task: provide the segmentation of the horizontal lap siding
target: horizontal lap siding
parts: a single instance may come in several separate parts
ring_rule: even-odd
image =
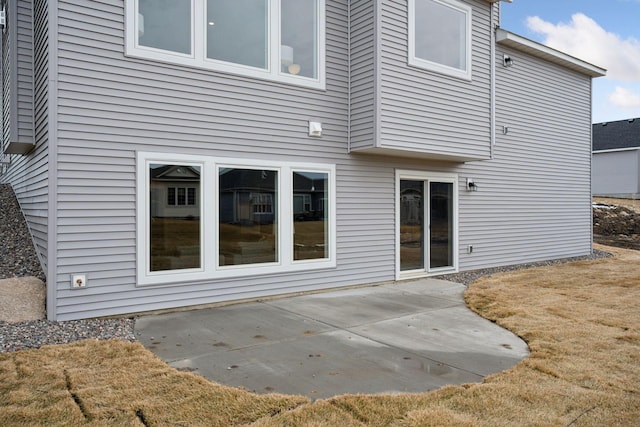
[[[10,130],[35,141],[35,149],[26,155],[8,155],[11,163],[5,174],[0,177],[0,181],[11,184],[15,192],[32,235],[36,251],[45,268],[47,263],[47,252],[48,194],[48,136],[47,132],[48,118],[47,99],[48,95],[47,84],[48,54],[47,50],[48,36],[47,2],[38,0],[34,2],[32,12],[30,2],[19,2],[18,41],[20,45],[18,61],[19,73],[18,88],[19,92],[18,117],[19,128]],[[16,48],[16,44],[12,44],[12,48]]]
[[[18,127],[13,136],[22,141],[33,141],[34,137],[33,106],[34,81],[33,74],[33,13],[31,1],[13,2],[18,5],[18,21],[17,44],[18,50],[17,77]]]
[[[490,147],[490,36],[490,18],[491,6],[485,1],[466,1],[472,8],[472,81],[467,81],[407,65],[408,57],[408,12],[406,0],[383,1],[382,15],[380,119],[381,135],[380,146],[386,148],[397,148],[428,152],[434,154],[480,157],[488,158]]]
[[[466,192],[461,183],[460,216],[460,263],[462,270],[590,254],[591,246],[590,168],[591,134],[590,78],[519,52],[504,49],[499,46],[497,50],[497,137],[493,161],[467,163],[459,170],[462,178],[473,177],[479,188],[477,192]],[[504,52],[515,59],[511,68],[503,68],[501,63]],[[475,246],[472,254],[466,254],[467,245]],[[508,126],[508,134],[502,134],[502,126]]]
[[[376,104],[375,92],[376,72],[375,36],[376,26],[376,2],[368,0],[357,0],[351,2],[350,20],[351,18],[350,53],[351,64],[350,71],[350,149],[356,149],[374,145],[376,118],[375,112]]]
[[[327,4],[327,91],[320,91],[168,64],[124,57],[123,4],[104,1],[60,2],[59,18],[58,205],[58,320],[118,314],[389,280],[394,278],[394,168],[402,165],[380,159],[350,158],[347,154],[348,96],[347,4],[329,0]],[[335,163],[337,179],[337,268],[310,272],[219,280],[169,286],[136,287],[135,150],[240,158]],[[86,272],[89,286],[80,291],[69,289],[69,275]],[[307,137],[308,120],[322,121],[323,138]]]
[[[630,196],[640,194],[640,149],[623,151],[600,153],[593,154],[592,185],[592,189],[593,195],[618,195],[625,194]]]

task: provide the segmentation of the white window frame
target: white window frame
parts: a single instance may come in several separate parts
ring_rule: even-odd
[[[184,155],[165,153],[137,152],[137,212],[136,223],[137,282],[138,286],[179,284],[185,282],[202,282],[228,278],[287,273],[336,267],[336,180],[335,165],[310,163],[280,162]],[[278,214],[277,261],[272,263],[246,264],[234,266],[220,266],[218,245],[219,235],[219,181],[218,174],[219,168],[262,169],[278,171],[277,189],[278,195],[274,208]],[[176,270],[150,271],[150,248],[148,244],[150,233],[149,164],[162,164],[196,166],[201,168],[200,196],[201,252],[201,268]],[[328,220],[329,258],[302,260],[294,261],[293,234],[294,217],[293,212],[293,171],[319,172],[328,174],[329,180],[327,189],[329,204]]]
[[[207,29],[206,8],[206,0],[191,0],[192,13],[191,22],[192,32],[191,36],[192,44],[191,55],[138,45],[138,0],[125,0],[125,55],[130,57],[148,59],[172,64],[176,64],[273,81],[322,90],[326,88],[325,66],[326,24],[325,0],[317,0],[317,15],[318,19],[317,32],[317,75],[316,79],[298,75],[294,75],[281,72],[280,59],[281,55],[280,12],[281,0],[268,0],[268,52],[269,50],[267,69],[259,68],[206,58],[206,33]]]
[[[411,279],[421,277],[427,277],[447,273],[456,273],[459,269],[459,215],[458,208],[459,202],[458,175],[438,172],[429,172],[410,170],[400,170],[396,170],[395,194],[395,214],[396,280]],[[424,269],[405,271],[401,271],[400,248],[401,250],[400,233],[401,214],[400,185],[400,180],[411,180],[427,182],[432,182],[451,183],[453,188],[452,219],[453,230],[452,237],[452,249],[453,259],[452,266],[433,268],[428,268],[426,265]],[[425,199],[424,207],[426,214],[430,208],[430,201]],[[428,251],[425,251],[425,257],[428,257]],[[430,242],[425,241],[425,248]],[[425,221],[429,216],[425,215]],[[425,224],[425,229],[428,225],[429,224]]]
[[[456,10],[465,14],[466,18],[466,31],[465,50],[466,67],[464,70],[442,64],[417,57],[415,52],[416,48],[415,38],[416,34],[415,11],[415,2],[424,0],[408,0],[408,61],[409,65],[463,79],[467,80],[471,80],[472,76],[472,7],[457,0],[428,0]]]

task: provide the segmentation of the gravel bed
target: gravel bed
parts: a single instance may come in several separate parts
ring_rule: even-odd
[[[61,322],[53,322],[44,320],[13,323],[0,322],[0,353],[39,348],[44,345],[65,344],[88,339],[106,340],[111,339],[118,339],[131,342],[136,341],[134,330],[135,319],[128,318],[124,319],[96,319]]]
[[[25,221],[13,191],[9,185],[0,184],[0,279],[6,278],[32,276],[38,277],[41,281],[45,281],[45,276],[36,253]]]
[[[96,319],[62,322],[53,322],[44,320],[21,322],[8,322],[0,321],[0,353],[38,348],[44,345],[69,343],[89,339],[119,339],[127,341],[135,341],[134,329],[135,319],[126,319]],[[9,185],[0,184],[0,279],[18,277],[34,276],[45,282],[45,277],[36,254],[27,226],[13,191]]]
[[[136,340],[134,331],[135,319],[131,318],[119,319],[95,319],[61,322],[53,322],[45,320],[12,323],[0,321],[0,353],[39,348],[44,345],[63,344],[89,339],[119,339],[132,342]],[[0,278],[32,276],[45,280],[23,217],[12,189],[7,185],[0,185],[0,267]],[[468,285],[482,276],[532,267],[554,265],[574,261],[611,257],[609,253],[596,250],[592,255],[572,258],[484,269],[439,276],[439,278]]]
[[[591,255],[558,259],[545,261],[521,264],[498,267],[475,270],[437,276],[437,278],[463,284],[467,286],[482,277],[498,273],[507,272],[530,268],[551,266],[571,262],[608,258],[613,256],[611,253],[604,251],[594,249]]]

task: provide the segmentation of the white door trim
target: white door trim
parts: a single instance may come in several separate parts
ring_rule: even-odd
[[[395,194],[395,256],[396,280],[401,280],[429,276],[446,273],[454,273],[458,271],[459,266],[458,264],[459,260],[458,251],[459,247],[458,238],[459,223],[458,206],[458,175],[454,173],[447,173],[410,170],[396,169]],[[400,180],[414,180],[427,182],[434,182],[451,183],[453,188],[453,216],[452,220],[453,226],[453,243],[452,241],[453,262],[451,267],[430,269],[427,261],[424,270],[406,272],[402,273],[400,267],[400,225],[401,221],[400,212],[401,205],[400,194]],[[428,221],[428,212],[429,202],[427,199],[424,204],[425,208],[425,221]],[[428,259],[428,249],[425,253],[426,262]],[[426,241],[425,246],[429,243]]]

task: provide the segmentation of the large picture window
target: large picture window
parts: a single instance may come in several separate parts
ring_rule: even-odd
[[[467,79],[471,79],[471,20],[472,14],[470,6],[455,0],[409,0],[409,64],[415,66]]]
[[[160,284],[335,267],[335,167],[331,165],[302,164],[281,162],[252,162],[245,159],[224,159],[150,153],[138,153],[138,284],[143,285]]]
[[[325,0],[126,0],[126,55],[198,67],[324,89]]]

